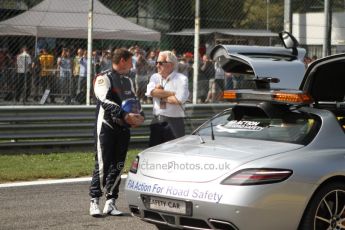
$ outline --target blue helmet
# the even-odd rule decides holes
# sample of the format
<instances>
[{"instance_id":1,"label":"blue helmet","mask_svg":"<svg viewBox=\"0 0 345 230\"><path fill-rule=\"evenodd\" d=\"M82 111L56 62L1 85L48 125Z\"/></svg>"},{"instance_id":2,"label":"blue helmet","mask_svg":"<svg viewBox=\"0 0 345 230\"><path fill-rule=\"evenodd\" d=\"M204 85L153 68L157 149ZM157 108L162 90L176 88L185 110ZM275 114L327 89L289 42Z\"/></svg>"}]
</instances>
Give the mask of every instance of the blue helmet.
<instances>
[{"instance_id":1,"label":"blue helmet","mask_svg":"<svg viewBox=\"0 0 345 230\"><path fill-rule=\"evenodd\" d=\"M127 99L123 101L122 102L121 108L126 112L129 113L140 113L141 111L141 105L140 103L137 99L133 98L129 98L131 99Z\"/></svg>"}]
</instances>

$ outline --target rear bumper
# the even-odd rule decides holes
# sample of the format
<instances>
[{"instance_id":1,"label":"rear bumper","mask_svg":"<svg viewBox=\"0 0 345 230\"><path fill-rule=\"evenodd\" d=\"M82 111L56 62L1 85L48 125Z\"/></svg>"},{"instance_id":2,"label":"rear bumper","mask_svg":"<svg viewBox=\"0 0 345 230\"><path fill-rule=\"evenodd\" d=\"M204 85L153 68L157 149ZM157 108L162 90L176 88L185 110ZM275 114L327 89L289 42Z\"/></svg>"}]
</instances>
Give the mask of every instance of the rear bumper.
<instances>
[{"instance_id":1,"label":"rear bumper","mask_svg":"<svg viewBox=\"0 0 345 230\"><path fill-rule=\"evenodd\" d=\"M177 228L194 229L258 229L258 228L267 230L272 229L297 229L300 220L304 210L306 199L303 193L308 190L308 186L299 184L281 183L268 185L250 186L226 186L215 183L193 183L167 182L132 174L127 178L125 190L127 200L131 211L133 215L147 222L158 224L166 224ZM192 214L188 216L148 209L144 204L142 199L142 195L153 196L186 201L192 203Z\"/></svg>"}]
</instances>

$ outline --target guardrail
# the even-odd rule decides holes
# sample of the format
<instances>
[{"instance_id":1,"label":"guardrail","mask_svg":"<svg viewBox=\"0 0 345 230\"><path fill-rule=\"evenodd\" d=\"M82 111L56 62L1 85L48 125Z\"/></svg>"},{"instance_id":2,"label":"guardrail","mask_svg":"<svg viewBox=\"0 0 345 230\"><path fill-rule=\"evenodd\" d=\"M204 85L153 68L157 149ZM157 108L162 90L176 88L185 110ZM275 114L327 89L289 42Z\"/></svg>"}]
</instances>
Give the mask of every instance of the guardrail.
<instances>
[{"instance_id":1,"label":"guardrail","mask_svg":"<svg viewBox=\"0 0 345 230\"><path fill-rule=\"evenodd\" d=\"M95 106L0 106L0 153L25 152L44 152L80 150L85 150L92 151L94 143L93 133L95 118ZM203 123L206 119L229 106L225 104L202 104L198 105L186 104L186 133L189 133ZM149 132L149 127L152 117L152 105L143 105L146 118L144 124L138 128L131 129L131 139L130 143L131 147L146 147L148 143Z\"/></svg>"}]
</instances>

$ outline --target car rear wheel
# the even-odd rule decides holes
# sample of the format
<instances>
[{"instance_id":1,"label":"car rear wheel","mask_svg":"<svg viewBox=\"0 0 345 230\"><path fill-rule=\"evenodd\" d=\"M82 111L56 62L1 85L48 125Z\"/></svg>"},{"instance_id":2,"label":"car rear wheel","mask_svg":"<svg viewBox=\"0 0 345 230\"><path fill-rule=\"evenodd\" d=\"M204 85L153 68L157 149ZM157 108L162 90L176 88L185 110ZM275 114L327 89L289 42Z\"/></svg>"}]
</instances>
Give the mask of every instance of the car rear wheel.
<instances>
[{"instance_id":1,"label":"car rear wheel","mask_svg":"<svg viewBox=\"0 0 345 230\"><path fill-rule=\"evenodd\" d=\"M345 230L345 184L338 182L333 182L326 185L322 187L315 193L313 197L309 203L305 212L299 229L302 230L308 229L313 230Z\"/></svg>"}]
</instances>

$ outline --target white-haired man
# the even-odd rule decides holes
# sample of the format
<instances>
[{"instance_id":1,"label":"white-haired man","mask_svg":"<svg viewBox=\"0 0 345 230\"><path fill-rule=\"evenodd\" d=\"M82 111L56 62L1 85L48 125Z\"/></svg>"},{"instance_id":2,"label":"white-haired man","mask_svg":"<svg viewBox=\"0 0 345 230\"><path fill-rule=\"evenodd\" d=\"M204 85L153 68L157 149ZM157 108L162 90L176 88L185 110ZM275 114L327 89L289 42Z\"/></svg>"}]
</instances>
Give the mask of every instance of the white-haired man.
<instances>
[{"instance_id":1,"label":"white-haired man","mask_svg":"<svg viewBox=\"0 0 345 230\"><path fill-rule=\"evenodd\" d=\"M187 100L189 95L188 84L188 80L186 76L176 71L178 62L176 57L173 52L169 51L160 52L156 62L157 72L151 76L150 80L147 86L146 96L153 98L153 113L154 117L152 120L150 127L150 135L149 146L153 146L185 135L184 118L185 117L184 104Z\"/></svg>"}]
</instances>

